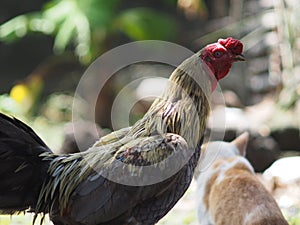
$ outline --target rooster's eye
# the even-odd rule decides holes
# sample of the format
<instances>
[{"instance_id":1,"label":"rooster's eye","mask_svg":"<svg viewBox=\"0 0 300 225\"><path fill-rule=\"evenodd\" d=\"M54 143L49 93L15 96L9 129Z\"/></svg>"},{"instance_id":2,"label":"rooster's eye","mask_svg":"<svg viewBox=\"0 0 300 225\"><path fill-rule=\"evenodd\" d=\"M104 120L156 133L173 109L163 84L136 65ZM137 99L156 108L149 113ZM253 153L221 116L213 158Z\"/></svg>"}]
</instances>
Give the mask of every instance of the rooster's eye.
<instances>
[{"instance_id":1,"label":"rooster's eye","mask_svg":"<svg viewBox=\"0 0 300 225\"><path fill-rule=\"evenodd\" d=\"M223 53L220 51L216 51L215 53L214 51L214 56L217 58L221 57Z\"/></svg>"}]
</instances>

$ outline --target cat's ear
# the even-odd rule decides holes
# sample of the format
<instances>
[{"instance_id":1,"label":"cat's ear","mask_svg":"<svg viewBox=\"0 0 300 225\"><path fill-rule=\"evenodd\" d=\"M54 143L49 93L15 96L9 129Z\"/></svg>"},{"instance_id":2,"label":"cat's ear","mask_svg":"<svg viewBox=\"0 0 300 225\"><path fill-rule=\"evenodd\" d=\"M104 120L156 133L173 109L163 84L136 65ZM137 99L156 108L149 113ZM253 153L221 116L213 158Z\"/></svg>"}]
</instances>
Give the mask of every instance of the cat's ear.
<instances>
[{"instance_id":1,"label":"cat's ear","mask_svg":"<svg viewBox=\"0 0 300 225\"><path fill-rule=\"evenodd\" d=\"M247 132L245 132L243 133L231 142L232 144L236 146L242 156L245 156L246 154L246 150L249 138L249 133Z\"/></svg>"}]
</instances>

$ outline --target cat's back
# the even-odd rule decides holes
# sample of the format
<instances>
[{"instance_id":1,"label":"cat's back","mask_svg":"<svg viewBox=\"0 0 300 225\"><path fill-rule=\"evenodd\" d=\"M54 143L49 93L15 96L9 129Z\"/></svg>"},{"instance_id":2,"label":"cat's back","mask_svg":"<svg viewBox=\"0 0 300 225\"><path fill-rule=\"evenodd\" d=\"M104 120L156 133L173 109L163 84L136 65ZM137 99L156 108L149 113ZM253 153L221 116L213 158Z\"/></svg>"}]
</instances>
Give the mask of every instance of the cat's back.
<instances>
[{"instance_id":1,"label":"cat's back","mask_svg":"<svg viewBox=\"0 0 300 225\"><path fill-rule=\"evenodd\" d=\"M286 225L288 224L283 217L281 212L277 204L271 195L260 182L256 177L248 161L243 157L237 156L235 157L216 161L213 166L215 169L215 173L208 182L207 185L212 185L206 187L210 192L207 201L209 212L213 219L216 225Z\"/></svg>"}]
</instances>

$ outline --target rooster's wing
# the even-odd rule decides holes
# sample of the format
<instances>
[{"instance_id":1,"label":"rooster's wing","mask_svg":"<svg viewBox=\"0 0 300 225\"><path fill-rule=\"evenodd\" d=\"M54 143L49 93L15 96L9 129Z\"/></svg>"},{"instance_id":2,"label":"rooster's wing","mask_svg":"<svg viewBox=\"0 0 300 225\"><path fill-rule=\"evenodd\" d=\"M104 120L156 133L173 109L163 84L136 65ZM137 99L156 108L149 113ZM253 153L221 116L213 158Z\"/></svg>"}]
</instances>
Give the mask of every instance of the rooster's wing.
<instances>
[{"instance_id":1,"label":"rooster's wing","mask_svg":"<svg viewBox=\"0 0 300 225\"><path fill-rule=\"evenodd\" d=\"M177 179L169 179L163 175L171 177L185 165L188 148L185 140L179 135L167 133L168 134L137 138L126 143L119 148L111 159L105 162L99 162L102 167L96 169L76 188L68 202L67 208L68 216L64 215L63 221L68 220L73 224L140 224L153 224L175 204L180 197L176 196L184 193L173 193L178 185L183 183ZM59 215L52 215L53 221L60 220ZM144 185L152 179L158 181L148 185ZM110 151L98 151L105 154Z\"/></svg>"}]
</instances>

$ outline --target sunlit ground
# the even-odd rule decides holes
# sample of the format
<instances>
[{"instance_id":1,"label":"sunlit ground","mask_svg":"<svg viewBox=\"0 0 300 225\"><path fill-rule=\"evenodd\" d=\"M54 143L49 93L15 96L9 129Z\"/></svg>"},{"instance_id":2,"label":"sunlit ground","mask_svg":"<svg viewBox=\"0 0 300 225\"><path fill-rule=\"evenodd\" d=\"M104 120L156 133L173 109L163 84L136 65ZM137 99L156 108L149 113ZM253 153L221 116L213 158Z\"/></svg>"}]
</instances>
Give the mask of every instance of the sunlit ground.
<instances>
[{"instance_id":1,"label":"sunlit ground","mask_svg":"<svg viewBox=\"0 0 300 225\"><path fill-rule=\"evenodd\" d=\"M195 182L193 182L191 186L188 190L184 196L176 205L157 225L196 225L198 224L196 216L195 207ZM29 214L24 215L22 214L20 215L8 216L0 216L0 225L32 225L33 215ZM300 225L300 209L295 210L294 214L289 213L288 221L290 225ZM43 225L52 225L47 216ZM39 225L40 216L34 224ZM284 214L286 214L284 210Z\"/></svg>"},{"instance_id":2,"label":"sunlit ground","mask_svg":"<svg viewBox=\"0 0 300 225\"><path fill-rule=\"evenodd\" d=\"M14 216L6 215L0 215L0 224L3 225L32 225L33 218L33 214L21 214L17 215L12 215ZM52 225L52 224L49 220L47 216L43 225ZM41 217L38 217L35 223L36 225L40 224L40 221Z\"/></svg>"}]
</instances>

